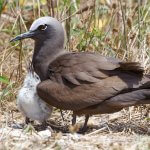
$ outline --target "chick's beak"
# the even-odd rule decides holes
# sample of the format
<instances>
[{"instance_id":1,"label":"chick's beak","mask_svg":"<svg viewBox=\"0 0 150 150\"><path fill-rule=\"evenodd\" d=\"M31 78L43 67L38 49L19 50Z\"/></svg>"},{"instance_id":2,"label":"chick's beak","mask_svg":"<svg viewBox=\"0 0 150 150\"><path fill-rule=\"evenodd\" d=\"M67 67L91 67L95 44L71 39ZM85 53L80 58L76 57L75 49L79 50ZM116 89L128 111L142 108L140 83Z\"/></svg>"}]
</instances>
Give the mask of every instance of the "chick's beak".
<instances>
[{"instance_id":1,"label":"chick's beak","mask_svg":"<svg viewBox=\"0 0 150 150\"><path fill-rule=\"evenodd\" d=\"M27 38L31 38L35 35L35 31L30 31L26 32L17 36L14 38L9 41L12 42L20 40Z\"/></svg>"}]
</instances>

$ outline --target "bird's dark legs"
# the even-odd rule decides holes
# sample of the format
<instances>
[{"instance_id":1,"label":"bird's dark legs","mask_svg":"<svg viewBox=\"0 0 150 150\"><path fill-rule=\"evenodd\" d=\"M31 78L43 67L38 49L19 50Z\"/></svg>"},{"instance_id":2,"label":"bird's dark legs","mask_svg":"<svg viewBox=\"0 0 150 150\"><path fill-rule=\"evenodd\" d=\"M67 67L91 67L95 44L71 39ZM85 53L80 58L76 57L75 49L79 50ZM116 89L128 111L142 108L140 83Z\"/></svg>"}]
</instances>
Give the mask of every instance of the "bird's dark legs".
<instances>
[{"instance_id":1,"label":"bird's dark legs","mask_svg":"<svg viewBox=\"0 0 150 150\"><path fill-rule=\"evenodd\" d=\"M79 132L82 133L86 131L87 129L87 125L90 115L85 115L85 121L83 127L81 128ZM73 112L72 119L72 125L75 125L76 123L76 116Z\"/></svg>"},{"instance_id":2,"label":"bird's dark legs","mask_svg":"<svg viewBox=\"0 0 150 150\"><path fill-rule=\"evenodd\" d=\"M33 123L33 121L31 121L27 116L25 119L25 124Z\"/></svg>"},{"instance_id":3,"label":"bird's dark legs","mask_svg":"<svg viewBox=\"0 0 150 150\"><path fill-rule=\"evenodd\" d=\"M90 115L85 115L85 121L83 126L80 131L81 132L85 132L87 129L87 125Z\"/></svg>"},{"instance_id":4,"label":"bird's dark legs","mask_svg":"<svg viewBox=\"0 0 150 150\"><path fill-rule=\"evenodd\" d=\"M41 125L42 127L42 129L46 129L48 125L49 124L45 121L47 120L43 121Z\"/></svg>"},{"instance_id":5,"label":"bird's dark legs","mask_svg":"<svg viewBox=\"0 0 150 150\"><path fill-rule=\"evenodd\" d=\"M72 119L72 125L75 125L76 123L76 116L73 112Z\"/></svg>"},{"instance_id":6,"label":"bird's dark legs","mask_svg":"<svg viewBox=\"0 0 150 150\"><path fill-rule=\"evenodd\" d=\"M29 124L30 122L30 120L27 116L25 119L25 124Z\"/></svg>"},{"instance_id":7,"label":"bird's dark legs","mask_svg":"<svg viewBox=\"0 0 150 150\"><path fill-rule=\"evenodd\" d=\"M62 119L64 122L64 118L62 110L60 109Z\"/></svg>"}]
</instances>

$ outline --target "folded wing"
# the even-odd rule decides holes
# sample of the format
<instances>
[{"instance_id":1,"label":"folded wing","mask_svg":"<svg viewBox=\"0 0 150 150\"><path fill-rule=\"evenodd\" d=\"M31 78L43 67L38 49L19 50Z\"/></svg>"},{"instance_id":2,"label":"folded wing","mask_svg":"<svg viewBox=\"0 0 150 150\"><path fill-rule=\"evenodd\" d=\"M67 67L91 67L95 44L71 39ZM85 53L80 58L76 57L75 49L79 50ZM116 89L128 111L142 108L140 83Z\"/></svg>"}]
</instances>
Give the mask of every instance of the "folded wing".
<instances>
[{"instance_id":1,"label":"folded wing","mask_svg":"<svg viewBox=\"0 0 150 150\"><path fill-rule=\"evenodd\" d=\"M129 63L122 62L117 59L104 57L98 54L92 53L68 53L59 57L49 65L48 79L40 83L37 88L38 95L45 101L51 105L61 109L66 109L76 111L101 103L106 100L111 98L121 93L123 93L141 88L146 84L147 80L143 80L143 69L140 64L135 62Z\"/></svg>"}]
</instances>

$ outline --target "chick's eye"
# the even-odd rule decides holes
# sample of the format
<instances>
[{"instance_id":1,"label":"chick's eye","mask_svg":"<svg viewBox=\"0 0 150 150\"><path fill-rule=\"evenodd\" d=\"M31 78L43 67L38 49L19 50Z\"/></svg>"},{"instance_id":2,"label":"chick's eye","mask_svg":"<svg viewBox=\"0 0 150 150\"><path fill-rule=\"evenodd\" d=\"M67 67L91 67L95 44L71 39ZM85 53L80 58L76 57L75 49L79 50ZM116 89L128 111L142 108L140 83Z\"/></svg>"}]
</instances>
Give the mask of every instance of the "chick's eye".
<instances>
[{"instance_id":1,"label":"chick's eye","mask_svg":"<svg viewBox=\"0 0 150 150\"><path fill-rule=\"evenodd\" d=\"M47 26L46 23L45 25L41 25L38 27L38 31L39 30L43 31L46 30Z\"/></svg>"}]
</instances>

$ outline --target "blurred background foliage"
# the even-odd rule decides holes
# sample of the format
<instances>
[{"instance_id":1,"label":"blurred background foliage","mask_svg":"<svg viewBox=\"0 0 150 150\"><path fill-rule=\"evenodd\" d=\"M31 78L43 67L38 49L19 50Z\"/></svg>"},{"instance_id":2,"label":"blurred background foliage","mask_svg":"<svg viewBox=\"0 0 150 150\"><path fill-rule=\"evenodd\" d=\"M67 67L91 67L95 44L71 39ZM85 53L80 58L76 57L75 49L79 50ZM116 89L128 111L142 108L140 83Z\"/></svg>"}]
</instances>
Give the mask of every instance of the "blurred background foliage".
<instances>
[{"instance_id":1,"label":"blurred background foliage","mask_svg":"<svg viewBox=\"0 0 150 150\"><path fill-rule=\"evenodd\" d=\"M0 102L2 106L4 101L15 100L16 94L23 80L26 73L28 64L32 57L33 47L33 40L28 39L18 43L9 43L11 38L23 32L27 31L34 20L42 16L52 16L61 21L66 31L66 41L65 48L72 51L97 51L103 55L116 57L126 61L137 61L142 63L146 70L146 72L149 72L149 68L150 28L150 0L29 0L0 0L0 70Z\"/></svg>"}]
</instances>

